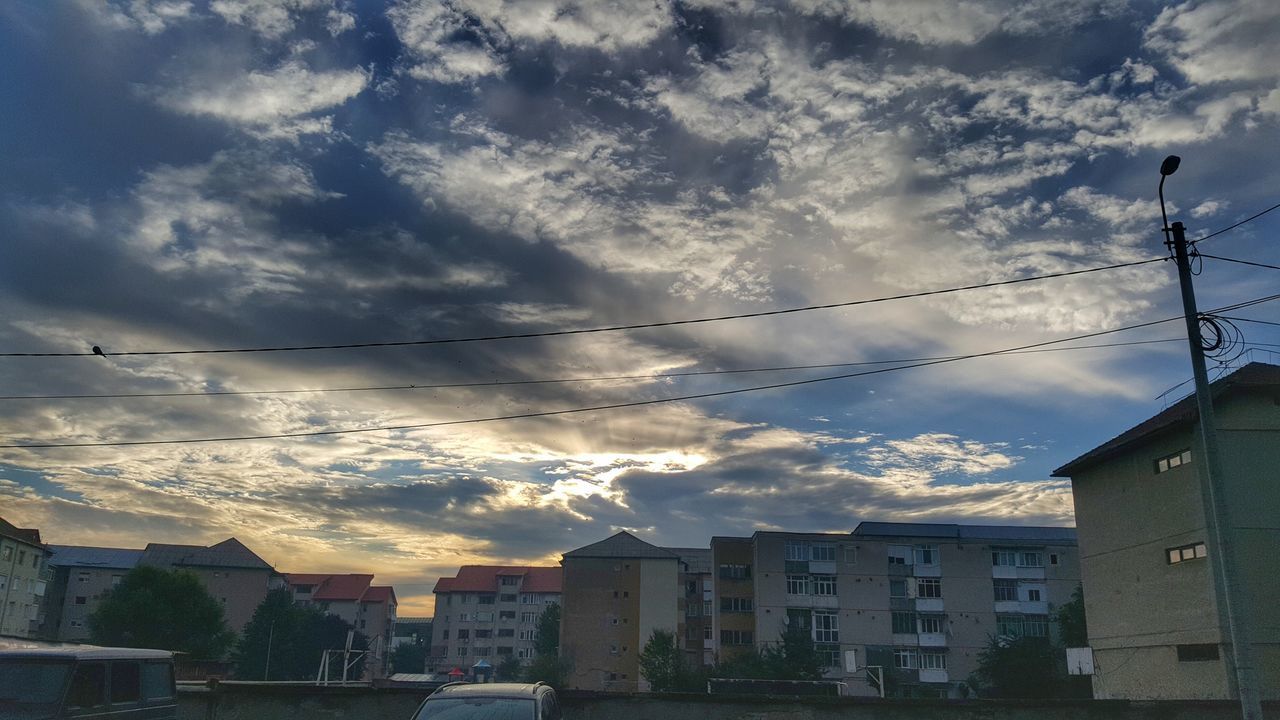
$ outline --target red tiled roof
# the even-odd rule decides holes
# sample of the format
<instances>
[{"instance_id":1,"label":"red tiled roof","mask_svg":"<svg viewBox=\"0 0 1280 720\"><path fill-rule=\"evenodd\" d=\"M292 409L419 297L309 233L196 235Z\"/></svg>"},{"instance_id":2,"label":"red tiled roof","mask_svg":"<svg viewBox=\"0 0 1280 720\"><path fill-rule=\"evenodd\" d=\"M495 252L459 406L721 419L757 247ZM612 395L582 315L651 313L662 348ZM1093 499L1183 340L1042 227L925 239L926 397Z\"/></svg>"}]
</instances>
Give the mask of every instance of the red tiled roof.
<instances>
[{"instance_id":1,"label":"red tiled roof","mask_svg":"<svg viewBox=\"0 0 1280 720\"><path fill-rule=\"evenodd\" d=\"M443 577L438 580L433 592L497 592L499 588L498 576L522 576L521 592L561 593L562 589L562 569L558 567L508 566L461 566L454 578Z\"/></svg>"},{"instance_id":2,"label":"red tiled roof","mask_svg":"<svg viewBox=\"0 0 1280 720\"><path fill-rule=\"evenodd\" d=\"M362 599L365 602L388 602L394 604L397 602L393 587L389 586L371 586L366 591Z\"/></svg>"},{"instance_id":3,"label":"red tiled roof","mask_svg":"<svg viewBox=\"0 0 1280 720\"><path fill-rule=\"evenodd\" d=\"M328 601L360 601L369 589L374 576L370 574L303 574L285 573L285 579L290 586L301 585L317 585L311 596L311 600Z\"/></svg>"}]
</instances>

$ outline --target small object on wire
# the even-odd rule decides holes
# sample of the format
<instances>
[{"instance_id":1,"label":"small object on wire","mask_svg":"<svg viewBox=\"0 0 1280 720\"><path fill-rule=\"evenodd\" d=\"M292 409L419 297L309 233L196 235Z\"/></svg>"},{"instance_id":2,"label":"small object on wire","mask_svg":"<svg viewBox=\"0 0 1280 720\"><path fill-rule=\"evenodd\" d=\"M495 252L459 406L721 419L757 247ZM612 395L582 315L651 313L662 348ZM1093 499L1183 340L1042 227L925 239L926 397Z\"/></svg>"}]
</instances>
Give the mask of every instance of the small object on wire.
<instances>
[{"instance_id":1,"label":"small object on wire","mask_svg":"<svg viewBox=\"0 0 1280 720\"><path fill-rule=\"evenodd\" d=\"M94 355L99 356L106 357L106 354L99 346L95 345L91 347Z\"/></svg>"}]
</instances>

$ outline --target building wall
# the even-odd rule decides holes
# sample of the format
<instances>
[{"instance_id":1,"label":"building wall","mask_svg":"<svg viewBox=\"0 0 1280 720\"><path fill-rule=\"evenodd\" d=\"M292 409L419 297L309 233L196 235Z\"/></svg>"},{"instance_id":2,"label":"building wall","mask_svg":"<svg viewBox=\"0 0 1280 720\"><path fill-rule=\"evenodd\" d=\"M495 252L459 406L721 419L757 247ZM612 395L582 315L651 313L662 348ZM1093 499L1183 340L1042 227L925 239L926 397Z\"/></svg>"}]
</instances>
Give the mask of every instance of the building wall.
<instances>
[{"instance_id":1,"label":"building wall","mask_svg":"<svg viewBox=\"0 0 1280 720\"><path fill-rule=\"evenodd\" d=\"M43 547L7 537L0 537L0 625L0 634L26 638L36 637L41 615L41 601L46 590L45 563L47 553Z\"/></svg>"},{"instance_id":2,"label":"building wall","mask_svg":"<svg viewBox=\"0 0 1280 720\"><path fill-rule=\"evenodd\" d=\"M711 542L713 583L713 640L717 663L727 660L734 655L753 646L757 636L754 613L722 613L720 609L725 598L750 598L754 603L756 596L754 559L751 538L713 537ZM739 566L748 567L751 575L747 578L732 577ZM742 633L749 633L751 639L745 643L741 641ZM731 636L738 641L733 642Z\"/></svg>"},{"instance_id":3,"label":"building wall","mask_svg":"<svg viewBox=\"0 0 1280 720\"><path fill-rule=\"evenodd\" d=\"M255 610L265 598L269 590L273 572L269 569L239 568L213 568L182 566L171 569L187 571L197 576L212 597L223 605L225 619L229 628L236 633L241 633L252 617Z\"/></svg>"},{"instance_id":4,"label":"building wall","mask_svg":"<svg viewBox=\"0 0 1280 720\"><path fill-rule=\"evenodd\" d=\"M643 642L640 633L642 618L652 627L657 621L653 610L646 608L642 614L642 601L658 602L647 594L642 598L643 578L661 579L660 571L646 567L643 561L634 559L566 557L562 560L564 589L561 630L561 653L572 665L568 684L569 688L590 690L637 691L640 681L638 658ZM675 583L676 561L662 561L670 566L670 630L675 628Z\"/></svg>"},{"instance_id":5,"label":"building wall","mask_svg":"<svg viewBox=\"0 0 1280 720\"><path fill-rule=\"evenodd\" d=\"M634 645L630 645L627 652L620 654L630 663L635 662L638 689L643 692L649 689L647 680L639 676L638 656L655 631L665 631L675 635L675 640L679 642L678 630L679 618L677 601L680 593L678 561L662 559L642 559L638 561L640 577L638 592L632 597L638 597L635 607L636 639Z\"/></svg>"},{"instance_id":6,"label":"building wall","mask_svg":"<svg viewBox=\"0 0 1280 720\"><path fill-rule=\"evenodd\" d=\"M522 581L513 586L499 586L499 591L490 593L468 592L437 592L431 630L430 651L427 663L429 670L445 673L456 666L468 671L474 663L482 658L496 666L506 654L504 648L511 648L512 656L525 662L535 656L536 631L539 617L549 604L562 602L559 593L523 593ZM492 621L476 620L476 613L493 613ZM493 604L480 604L481 595L493 596ZM502 601L503 594L515 594L515 601ZM468 637L464 640L459 637L459 630L466 630ZM503 612L514 614L513 618L503 618ZM481 631L487 632L489 637L478 637ZM462 613L468 614L469 620L461 620ZM481 655L476 649L489 649Z\"/></svg>"},{"instance_id":7,"label":"building wall","mask_svg":"<svg viewBox=\"0 0 1280 720\"><path fill-rule=\"evenodd\" d=\"M104 595L123 579L128 570L96 567L87 568L75 567L57 567L53 583L56 589L50 593L51 608L49 621L46 625L51 639L69 642L83 642L89 639L88 617L96 610Z\"/></svg>"},{"instance_id":8,"label":"building wall","mask_svg":"<svg viewBox=\"0 0 1280 720\"><path fill-rule=\"evenodd\" d=\"M1133 444L1124 453L1084 469L1072 478L1080 542L1090 640L1098 664L1095 695L1104 698L1231 698L1221 618L1212 581L1214 549L1206 530L1201 478L1202 454L1191 429L1183 428ZM1240 568L1250 592L1246 606L1265 697L1280 697L1280 626L1260 620L1274 616L1273 599L1280 590L1274 550L1280 546L1280 485L1274 481L1280 462L1280 418L1274 397L1261 393L1251 396L1234 395L1217 403L1221 453L1236 526L1252 528L1237 532ZM1178 661L1177 645L1218 645L1217 660ZM1167 559L1168 549L1205 542L1208 557L1170 564ZM1193 462L1156 474L1155 460L1191 448Z\"/></svg>"}]
</instances>

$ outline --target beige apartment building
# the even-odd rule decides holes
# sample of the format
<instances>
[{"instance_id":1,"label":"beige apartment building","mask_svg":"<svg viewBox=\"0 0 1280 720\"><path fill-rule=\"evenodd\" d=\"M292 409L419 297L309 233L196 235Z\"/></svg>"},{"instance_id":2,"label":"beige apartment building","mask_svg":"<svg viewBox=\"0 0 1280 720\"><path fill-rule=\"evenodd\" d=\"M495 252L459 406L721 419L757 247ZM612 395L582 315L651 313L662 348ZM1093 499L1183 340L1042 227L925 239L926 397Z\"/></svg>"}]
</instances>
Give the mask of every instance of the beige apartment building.
<instances>
[{"instance_id":1,"label":"beige apartment building","mask_svg":"<svg viewBox=\"0 0 1280 720\"><path fill-rule=\"evenodd\" d=\"M604 540L567 552L562 557L564 587L560 647L561 654L571 665L568 688L632 692L648 690L648 683L640 676L638 656L655 629L674 633L678 641L683 640L678 600L688 591L680 585L682 568L691 564L682 562L679 552L654 546L626 532L620 532Z\"/></svg>"},{"instance_id":2,"label":"beige apartment building","mask_svg":"<svg viewBox=\"0 0 1280 720\"><path fill-rule=\"evenodd\" d=\"M340 618L366 637L368 645L368 656L365 663L366 679L386 677L389 669L390 652L396 627L397 600L392 586L372 586L373 574L341 574L285 573L283 577L285 585L290 591L296 604L315 608Z\"/></svg>"},{"instance_id":3,"label":"beige apartment building","mask_svg":"<svg viewBox=\"0 0 1280 720\"><path fill-rule=\"evenodd\" d=\"M1097 698L1156 699L1219 699L1236 697L1229 655L1229 637L1216 598L1212 575L1218 552L1207 531L1197 406L1190 396L1056 470L1054 476L1071 478L1079 537L1089 638L1095 660L1094 692ZM1243 624L1250 638L1263 699L1280 699L1280 630L1274 603L1280 592L1277 556L1280 538L1280 366L1251 363L1212 384L1221 455L1237 563L1245 587Z\"/></svg>"},{"instance_id":4,"label":"beige apartment building","mask_svg":"<svg viewBox=\"0 0 1280 720\"><path fill-rule=\"evenodd\" d=\"M677 639L681 644L687 664L692 667L715 665L715 654L712 633L713 612L711 606L713 595L713 581L711 569L711 552L709 548L664 548L678 556L679 562L678 588L682 591L677 603L678 630Z\"/></svg>"},{"instance_id":5,"label":"beige apartment building","mask_svg":"<svg viewBox=\"0 0 1280 720\"><path fill-rule=\"evenodd\" d=\"M48 577L46 565L47 550L41 541L39 530L20 528L0 518L0 636L27 638L35 637L41 621L43 597L46 591Z\"/></svg>"},{"instance_id":6,"label":"beige apartment building","mask_svg":"<svg viewBox=\"0 0 1280 720\"><path fill-rule=\"evenodd\" d=\"M962 697L962 686L976 667L978 654L995 636L1049 636L1055 630L1051 617L1058 604L1069 600L1080 579L1073 528L863 522L851 533L756 532L751 537L715 537L711 542L714 570L713 631L717 657L725 659L744 649L778 642L788 626L797 625L807 630L828 661L827 678L846 682L852 695L878 695L879 687L868 678L883 673L888 694L907 697Z\"/></svg>"},{"instance_id":7,"label":"beige apartment building","mask_svg":"<svg viewBox=\"0 0 1280 720\"><path fill-rule=\"evenodd\" d=\"M275 571L269 564L238 540L233 537L210 546L149 543L144 549L138 564L149 565L172 570L183 570L194 574L212 596L222 604L227 625L233 632L240 633L252 618L254 612L270 590Z\"/></svg>"},{"instance_id":8,"label":"beige apartment building","mask_svg":"<svg viewBox=\"0 0 1280 720\"><path fill-rule=\"evenodd\" d=\"M546 606L560 603L562 598L562 569L554 567L509 566L462 566L454 577L439 579L434 589L435 611L431 624L430 652L426 664L426 672L447 673L455 669L465 674L494 667L508 656L526 662L535 656L538 620Z\"/></svg>"}]
</instances>

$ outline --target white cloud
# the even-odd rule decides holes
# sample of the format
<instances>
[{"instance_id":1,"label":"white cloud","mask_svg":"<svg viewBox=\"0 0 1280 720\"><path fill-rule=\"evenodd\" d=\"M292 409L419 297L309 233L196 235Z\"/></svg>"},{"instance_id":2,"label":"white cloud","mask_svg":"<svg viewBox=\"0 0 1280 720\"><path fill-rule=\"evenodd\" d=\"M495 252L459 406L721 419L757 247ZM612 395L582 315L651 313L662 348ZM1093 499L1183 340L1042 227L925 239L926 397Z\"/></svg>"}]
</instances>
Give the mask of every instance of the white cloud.
<instances>
[{"instance_id":1,"label":"white cloud","mask_svg":"<svg viewBox=\"0 0 1280 720\"><path fill-rule=\"evenodd\" d=\"M1270 0L1208 0L1201 2L1187 2L1164 8L1146 31L1145 46L1165 55L1174 66L1192 82L1198 84L1231 81L1273 81L1280 78L1280 66L1275 61L1275 39L1280 33L1280 5Z\"/></svg>"},{"instance_id":2,"label":"white cloud","mask_svg":"<svg viewBox=\"0 0 1280 720\"><path fill-rule=\"evenodd\" d=\"M306 15L323 15L325 24L330 33L335 36L353 28L356 18L336 0L213 0L207 4L209 11L226 23L247 27L262 38L276 40L292 32ZM196 9L196 4L190 0L76 0L82 9L111 28L140 30L149 35L156 35L181 24L200 20L208 16Z\"/></svg>"},{"instance_id":3,"label":"white cloud","mask_svg":"<svg viewBox=\"0 0 1280 720\"><path fill-rule=\"evenodd\" d=\"M258 138L295 140L306 134L331 134L332 116L316 116L317 112L340 106L363 91L370 79L369 72L359 69L314 72L299 60L289 60L272 71L253 70L232 79L197 79L177 88L155 89L151 91L164 106L183 114L211 116L237 126Z\"/></svg>"}]
</instances>

